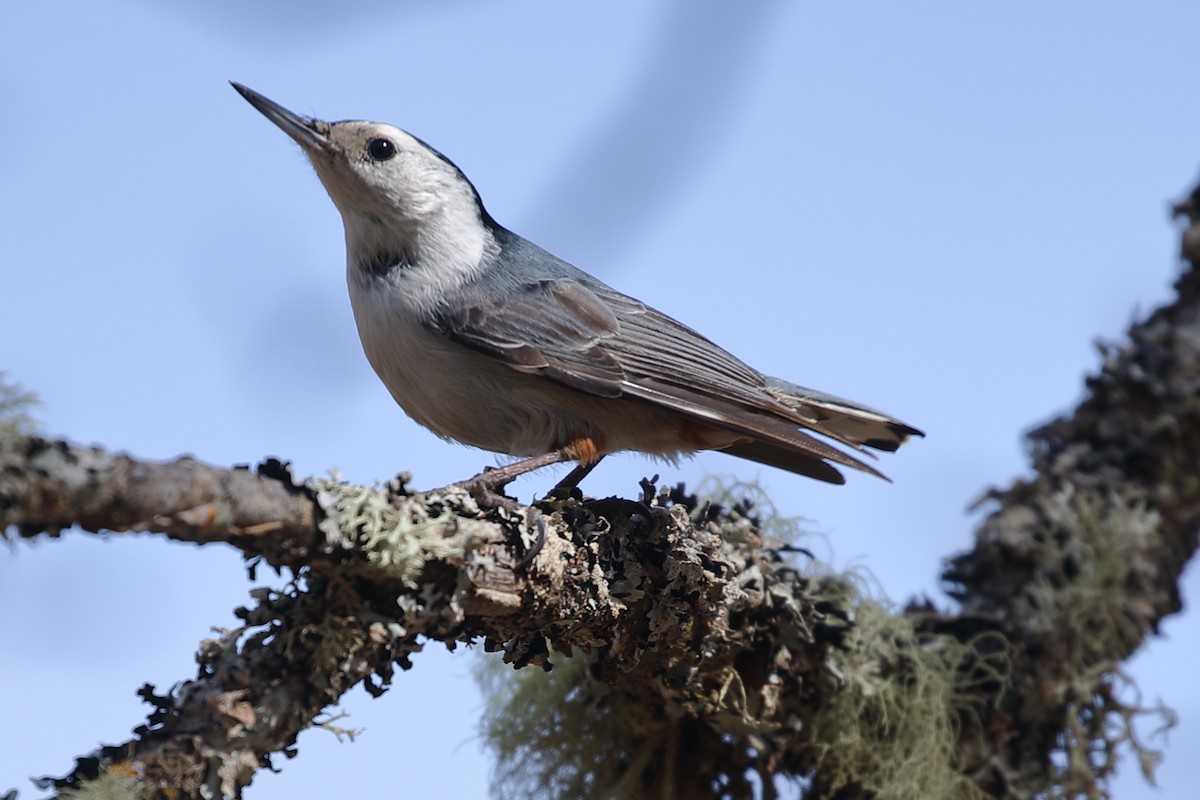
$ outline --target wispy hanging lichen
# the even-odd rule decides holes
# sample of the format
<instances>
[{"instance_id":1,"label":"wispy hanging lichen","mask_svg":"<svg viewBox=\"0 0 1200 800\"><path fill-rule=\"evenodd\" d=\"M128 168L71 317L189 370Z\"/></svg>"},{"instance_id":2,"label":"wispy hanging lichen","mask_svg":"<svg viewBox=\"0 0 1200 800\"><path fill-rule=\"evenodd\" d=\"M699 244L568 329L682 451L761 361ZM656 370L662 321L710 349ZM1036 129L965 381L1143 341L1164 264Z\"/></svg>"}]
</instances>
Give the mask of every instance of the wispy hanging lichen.
<instances>
[{"instance_id":1,"label":"wispy hanging lichen","mask_svg":"<svg viewBox=\"0 0 1200 800\"><path fill-rule=\"evenodd\" d=\"M18 385L7 380L6 373L0 371L0 434L32 436L36 433L37 426L29 411L40 403L35 394L24 390Z\"/></svg>"}]
</instances>

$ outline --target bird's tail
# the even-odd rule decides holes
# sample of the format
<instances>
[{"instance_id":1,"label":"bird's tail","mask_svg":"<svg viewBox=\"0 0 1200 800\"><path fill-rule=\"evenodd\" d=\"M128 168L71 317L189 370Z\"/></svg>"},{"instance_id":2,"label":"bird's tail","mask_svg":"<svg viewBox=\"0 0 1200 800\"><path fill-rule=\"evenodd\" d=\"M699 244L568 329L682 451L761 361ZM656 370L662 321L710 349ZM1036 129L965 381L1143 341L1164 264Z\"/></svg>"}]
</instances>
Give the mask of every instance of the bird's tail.
<instances>
[{"instance_id":1,"label":"bird's tail","mask_svg":"<svg viewBox=\"0 0 1200 800\"><path fill-rule=\"evenodd\" d=\"M875 409L831 395L795 385L777 378L766 377L767 387L771 394L802 420L803 426L868 455L867 448L893 452L911 436L924 436L923 432ZM774 417L770 422L758 420L764 429L758 438L740 442L722 449L726 453L832 483L844 483L844 477L828 460L886 478L882 473L856 458L811 437Z\"/></svg>"},{"instance_id":2,"label":"bird's tail","mask_svg":"<svg viewBox=\"0 0 1200 800\"><path fill-rule=\"evenodd\" d=\"M812 420L819 431L830 431L850 443L894 453L910 436L925 436L922 431L880 411L836 396L799 386L768 375L766 381L768 389L778 400L804 417Z\"/></svg>"}]
</instances>

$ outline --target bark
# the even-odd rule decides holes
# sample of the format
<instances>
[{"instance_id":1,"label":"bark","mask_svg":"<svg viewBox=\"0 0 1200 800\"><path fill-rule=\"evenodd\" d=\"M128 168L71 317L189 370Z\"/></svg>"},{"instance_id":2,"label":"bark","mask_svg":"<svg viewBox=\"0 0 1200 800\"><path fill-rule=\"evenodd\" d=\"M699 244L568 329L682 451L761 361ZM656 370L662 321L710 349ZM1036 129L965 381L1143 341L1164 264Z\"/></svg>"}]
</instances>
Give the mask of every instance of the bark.
<instances>
[{"instance_id":1,"label":"bark","mask_svg":"<svg viewBox=\"0 0 1200 800\"><path fill-rule=\"evenodd\" d=\"M621 693L627 702L651 708L650 734L670 715L699 720L722 710L735 661L746 671L765 674L786 649L774 637L805 653L792 681L772 688L773 716L837 682L821 653L838 646L849 627L847 615L821 595L825 583L784 567L781 553L763 549L753 522L737 508L721 509L648 485L641 499L583 501L578 495L541 504L539 511L517 506L483 509L460 487L413 495L397 480L384 492L325 480L298 487L278 462L268 462L254 475L242 470L224 471L188 459L158 464L8 432L0 441L0 522L27 538L55 534L70 523L95 531L160 531L169 538L197 542L228 541L261 563L294 572L296 578L284 592L257 591L257 606L238 611L245 627L202 645L199 676L165 697L144 686L143 695L156 709L136 739L90 754L66 777L47 782L61 788L115 773L135 775L153 796L200 796L202 789L235 797L273 753L288 752L299 732L359 681L381 688L425 638L484 643L518 667L546 664L548 653L578 649L596 654L591 675ZM786 725L771 724L762 729L787 744ZM545 530L545 542L530 550Z\"/></svg>"},{"instance_id":2,"label":"bark","mask_svg":"<svg viewBox=\"0 0 1200 800\"><path fill-rule=\"evenodd\" d=\"M199 674L167 694L141 689L154 710L132 740L82 756L68 775L44 783L61 791L114 781L138 797L237 796L274 754L290 754L300 730L322 722L322 713L359 682L381 692L424 639L484 643L516 668L558 666L551 675L523 668L499 690L515 698L556 681L552 718L509 720L514 736L499 736L501 790L537 789L560 796L749 797L755 791L746 774L758 772L770 796L772 775L806 779L814 797L1102 795L1116 749L1127 741L1144 757L1129 726L1141 709L1117 700L1121 662L1180 605L1177 580L1196 549L1200 508L1200 279L1192 268L1179 279L1176 299L1130 328L1128 344L1103 346L1104 362L1078 409L1030 434L1033 476L988 496L995 509L978 527L975 548L950 560L943 577L959 607L943 611L926 604L892 614L858 595L851 580L824 572L767 540L763 503L703 501L683 491L644 484L641 497L593 500L575 494L528 506L483 507L460 486L416 494L399 479L380 490L325 479L297 483L279 461L250 470L215 468L186 458L162 465L33 436L18 426L0 426L0 526L9 537L51 537L70 525L90 531L148 531L199 544L228 541L251 559L294 576L284 590L255 590L242 627L201 645Z\"/></svg>"},{"instance_id":3,"label":"bark","mask_svg":"<svg viewBox=\"0 0 1200 800\"><path fill-rule=\"evenodd\" d=\"M1200 519L1200 474L1195 453L1200 452L1200 276L1193 262L1175 283L1176 298L1130 328L1126 343L1098 345L1104 361L1099 373L1087 379L1087 396L1072 413L1053 420L1028 434L1034 476L987 496L996 507L977 529L975 548L951 560L943 576L961 608L955 616L928 622L931 630L952 631L974 616L976 629L999 630L1012 645L1012 681L994 710L976 709L987 725L1000 728L1002 736L988 735L968 757L982 785L997 796L1025 797L1054 784L1081 795L1098 796L1113 767L1114 748L1126 736L1137 745L1129 722L1143 710L1120 701L1120 662L1130 655L1167 615L1180 611L1179 579L1196 550ZM1200 208L1197 193L1174 209L1189 222L1183 236L1182 256L1195 262Z\"/></svg>"}]
</instances>

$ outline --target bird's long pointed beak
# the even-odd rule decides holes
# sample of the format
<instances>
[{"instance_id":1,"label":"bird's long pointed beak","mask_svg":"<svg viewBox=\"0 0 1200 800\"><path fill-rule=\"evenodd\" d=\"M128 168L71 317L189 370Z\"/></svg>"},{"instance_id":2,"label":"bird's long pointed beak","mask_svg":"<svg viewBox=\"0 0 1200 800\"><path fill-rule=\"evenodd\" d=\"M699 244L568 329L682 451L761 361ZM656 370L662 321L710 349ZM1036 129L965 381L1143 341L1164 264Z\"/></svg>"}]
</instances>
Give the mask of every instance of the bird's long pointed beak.
<instances>
[{"instance_id":1,"label":"bird's long pointed beak","mask_svg":"<svg viewBox=\"0 0 1200 800\"><path fill-rule=\"evenodd\" d=\"M317 151L324 150L328 144L328 123L312 118L300 116L249 88L234 81L230 81L231 85L254 107L291 137L307 151Z\"/></svg>"}]
</instances>

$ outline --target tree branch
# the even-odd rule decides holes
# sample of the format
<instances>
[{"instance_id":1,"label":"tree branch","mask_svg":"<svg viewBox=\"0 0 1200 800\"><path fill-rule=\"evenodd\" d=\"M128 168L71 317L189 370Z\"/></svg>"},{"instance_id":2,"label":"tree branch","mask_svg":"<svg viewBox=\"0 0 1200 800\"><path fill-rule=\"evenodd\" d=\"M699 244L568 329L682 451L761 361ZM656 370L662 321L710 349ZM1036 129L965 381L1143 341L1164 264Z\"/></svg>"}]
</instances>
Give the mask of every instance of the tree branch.
<instances>
[{"instance_id":1,"label":"tree branch","mask_svg":"<svg viewBox=\"0 0 1200 800\"><path fill-rule=\"evenodd\" d=\"M447 642L482 640L516 666L546 663L549 651L569 652L575 648L598 653L594 675L660 719L681 715L699 720L727 710L730 680L739 683L739 702L760 705L733 670L735 660L765 675L784 645L762 648L779 635L796 654L789 681L766 689L772 708L762 732L788 739L785 711L838 683L824 653L840 645L850 625L837 582L809 579L784 566L780 554L762 549L759 534L743 509L715 509L647 485L640 500L583 501L577 496L531 508L482 509L460 488L410 495L398 481L383 492L321 479L298 488L274 461L254 475L243 470L223 471L186 459L159 465L32 437L9 434L0 439L0 521L26 537L53 535L72 522L91 530L161 530L172 538L198 542L227 541L271 566L291 569L297 577L283 593L257 591L257 606L237 612L246 625L202 646L200 675L165 697L142 691L156 709L135 739L82 758L70 776L49 782L63 788L119 770L162 793L237 795L273 752L287 752L300 732L357 682L379 691L425 637ZM547 541L524 571L520 565L541 525L547 528Z\"/></svg>"},{"instance_id":2,"label":"tree branch","mask_svg":"<svg viewBox=\"0 0 1200 800\"><path fill-rule=\"evenodd\" d=\"M1130 327L1127 344L1098 344L1104 362L1099 373L1087 380L1087 396L1071 414L1059 417L1028 434L1035 476L986 496L998 506L977 528L975 549L951 560L943 576L962 608L959 618L930 623L931 630L951 630L971 615L987 620L981 627L1001 632L1013 645L1013 683L992 713L982 706L975 711L999 728L966 758L983 786L996 796L1021 798L1057 784L1068 794L1099 795L1114 766L1113 740L1132 735L1130 720L1142 710L1119 701L1119 663L1134 652L1165 616L1180 611L1179 579L1197 548L1200 525L1200 335L1200 274L1196 265L1200 212L1195 195L1174 208L1191 223L1183 235L1183 255L1194 260L1175 284L1176 299Z\"/></svg>"}]
</instances>

